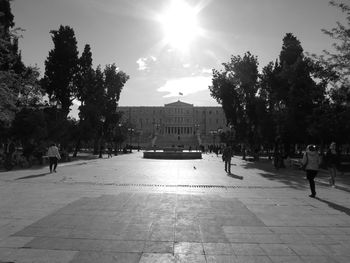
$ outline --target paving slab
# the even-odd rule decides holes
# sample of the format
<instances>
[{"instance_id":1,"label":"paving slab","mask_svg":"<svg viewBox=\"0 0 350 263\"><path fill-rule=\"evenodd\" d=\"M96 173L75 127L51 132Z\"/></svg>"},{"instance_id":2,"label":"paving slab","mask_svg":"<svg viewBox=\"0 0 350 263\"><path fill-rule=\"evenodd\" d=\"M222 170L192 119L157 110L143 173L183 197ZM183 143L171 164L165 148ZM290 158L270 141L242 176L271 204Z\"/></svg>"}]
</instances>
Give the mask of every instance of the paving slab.
<instances>
[{"instance_id":1,"label":"paving slab","mask_svg":"<svg viewBox=\"0 0 350 263\"><path fill-rule=\"evenodd\" d=\"M327 174L321 172L316 183L318 198L308 198L309 188L303 172L290 169L275 171L269 162L250 163L234 157L232 171L236 176L229 176L224 172L221 158L214 155L203 155L203 160L155 160L143 159L141 152L104 159L87 161L73 165L60 165L56 174L47 174L47 168L13 171L0 174L0 262L232 262L350 262L350 191L346 180L342 178L339 187L333 188L324 183Z\"/></svg>"}]
</instances>

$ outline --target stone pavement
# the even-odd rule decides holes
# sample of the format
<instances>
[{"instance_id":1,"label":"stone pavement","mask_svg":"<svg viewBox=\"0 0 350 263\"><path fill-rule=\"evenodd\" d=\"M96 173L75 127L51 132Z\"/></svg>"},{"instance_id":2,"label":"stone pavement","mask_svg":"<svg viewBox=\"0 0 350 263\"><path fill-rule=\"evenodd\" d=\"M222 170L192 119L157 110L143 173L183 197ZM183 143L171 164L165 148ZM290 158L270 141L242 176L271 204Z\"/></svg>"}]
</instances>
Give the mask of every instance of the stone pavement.
<instances>
[{"instance_id":1,"label":"stone pavement","mask_svg":"<svg viewBox=\"0 0 350 263\"><path fill-rule=\"evenodd\" d=\"M108 159L83 161L59 165L57 173L47 173L48 167L0 173L0 262L58 262L62 263L117 262L260 262L350 262L350 186L348 173L339 177L336 189L327 185L327 174L323 172L319 174L316 188L318 199L309 198L308 184L302 171L287 169L275 171L270 162L249 163L234 157L231 176L226 174L221 159L213 155L204 155L202 160L157 160L143 159L142 152L118 156Z\"/></svg>"}]
</instances>

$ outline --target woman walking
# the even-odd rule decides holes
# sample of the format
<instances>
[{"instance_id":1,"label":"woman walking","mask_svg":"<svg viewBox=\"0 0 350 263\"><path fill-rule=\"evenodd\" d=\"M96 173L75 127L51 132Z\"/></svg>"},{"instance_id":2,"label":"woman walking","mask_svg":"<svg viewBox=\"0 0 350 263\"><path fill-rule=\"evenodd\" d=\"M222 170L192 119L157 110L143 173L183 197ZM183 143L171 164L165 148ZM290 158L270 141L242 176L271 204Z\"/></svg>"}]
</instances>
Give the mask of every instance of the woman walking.
<instances>
[{"instance_id":1,"label":"woman walking","mask_svg":"<svg viewBox=\"0 0 350 263\"><path fill-rule=\"evenodd\" d=\"M311 192L311 196L310 194L309 197L316 198L315 182L314 180L318 172L320 161L320 159L315 145L308 145L302 159L302 164L304 168L305 166L306 176L309 182Z\"/></svg>"}]
</instances>

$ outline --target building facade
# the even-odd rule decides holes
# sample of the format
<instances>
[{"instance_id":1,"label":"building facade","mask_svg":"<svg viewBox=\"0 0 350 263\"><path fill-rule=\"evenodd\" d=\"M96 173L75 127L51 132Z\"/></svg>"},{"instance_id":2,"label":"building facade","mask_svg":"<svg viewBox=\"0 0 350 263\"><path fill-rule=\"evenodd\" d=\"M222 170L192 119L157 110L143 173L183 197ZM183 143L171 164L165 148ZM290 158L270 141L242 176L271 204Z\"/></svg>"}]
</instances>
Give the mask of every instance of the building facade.
<instances>
[{"instance_id":1,"label":"building facade","mask_svg":"<svg viewBox=\"0 0 350 263\"><path fill-rule=\"evenodd\" d=\"M181 145L214 144L219 143L219 138L218 133L227 130L225 115L221 107L198 107L191 104L180 101L172 102L163 106L122 106L118 107L118 111L123 113L122 122L132 128L134 138L133 142L145 146L149 143L152 145L165 146L183 144Z\"/></svg>"}]
</instances>

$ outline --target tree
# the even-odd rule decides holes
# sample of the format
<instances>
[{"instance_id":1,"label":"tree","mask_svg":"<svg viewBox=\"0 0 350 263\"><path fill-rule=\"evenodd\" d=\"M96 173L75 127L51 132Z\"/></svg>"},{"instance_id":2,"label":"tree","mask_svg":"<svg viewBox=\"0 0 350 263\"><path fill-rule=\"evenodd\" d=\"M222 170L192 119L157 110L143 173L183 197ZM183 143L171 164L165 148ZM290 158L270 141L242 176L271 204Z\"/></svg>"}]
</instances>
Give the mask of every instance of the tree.
<instances>
[{"instance_id":1,"label":"tree","mask_svg":"<svg viewBox=\"0 0 350 263\"><path fill-rule=\"evenodd\" d=\"M10 6L10 1L6 0L1 0L0 3L0 132L3 138L4 134L10 128L17 112L26 107L36 107L41 101L43 94L38 82L39 73L37 69L32 67L27 67L23 64L20 52L18 48L18 35L16 34L16 30L11 30L14 24Z\"/></svg>"},{"instance_id":2,"label":"tree","mask_svg":"<svg viewBox=\"0 0 350 263\"><path fill-rule=\"evenodd\" d=\"M81 107L80 116L84 118L84 125L87 125L90 129L91 133L90 138L94 138L94 154L98 153L97 145L102 133L102 127L103 123L102 122L105 105L105 88L104 75L102 71L100 66L98 66L95 71L94 80L93 85L91 90L88 94L88 96L83 106Z\"/></svg>"},{"instance_id":3,"label":"tree","mask_svg":"<svg viewBox=\"0 0 350 263\"><path fill-rule=\"evenodd\" d=\"M38 145L42 142L46 140L47 136L47 123L45 117L45 112L40 109L28 108L24 108L16 114L15 119L12 126L12 134L16 140L20 141L23 148L23 153L29 162L31 156L35 150Z\"/></svg>"},{"instance_id":4,"label":"tree","mask_svg":"<svg viewBox=\"0 0 350 263\"><path fill-rule=\"evenodd\" d=\"M80 120L77 128L76 135L76 143L75 150L72 157L75 157L80 147L81 141L86 141L90 139L94 134L96 129L93 115L99 114L98 112L89 110L89 107L94 107L93 103L94 96L96 95L94 90L96 86L95 84L96 80L95 78L96 74L92 67L92 55L90 46L88 44L84 46L84 50L79 60L78 67L79 69L76 76L77 94L76 93L77 99L82 103L79 107L80 112L79 113ZM103 91L103 87L99 88Z\"/></svg>"},{"instance_id":5,"label":"tree","mask_svg":"<svg viewBox=\"0 0 350 263\"><path fill-rule=\"evenodd\" d=\"M77 93L75 78L78 71L78 56L77 43L74 31L71 27L61 25L59 29L50 31L54 45L54 48L50 51L45 63L45 74L42 80L42 84L48 94L51 101L56 101L62 105L62 118L67 118L73 101Z\"/></svg>"},{"instance_id":6,"label":"tree","mask_svg":"<svg viewBox=\"0 0 350 263\"><path fill-rule=\"evenodd\" d=\"M312 68L309 63L309 60L304 57L303 50L299 41L292 33L287 33L283 40L282 49L279 58L279 64L275 69L275 73L277 77L279 86L273 90L277 110L279 108L277 124L278 132L284 143L286 152L289 153L289 149L290 145L300 142L306 142L307 136L308 116L312 114L314 107L321 103L324 97L324 86L316 84L312 77Z\"/></svg>"},{"instance_id":7,"label":"tree","mask_svg":"<svg viewBox=\"0 0 350 263\"><path fill-rule=\"evenodd\" d=\"M5 39L10 37L10 27L11 29L14 25L14 17L11 11L10 2L9 0L0 0L0 34L2 39Z\"/></svg>"},{"instance_id":8,"label":"tree","mask_svg":"<svg viewBox=\"0 0 350 263\"><path fill-rule=\"evenodd\" d=\"M338 21L336 26L330 29L322 29L323 32L330 37L335 40L334 45L333 43L334 51L332 52L324 50L324 55L319 57L322 62L333 69L339 74L340 78L340 86L347 86L349 89L350 83L350 32L350 5L343 3L338 3L334 1L330 1L330 5L340 9L344 13L346 14L347 26L344 25Z\"/></svg>"},{"instance_id":9,"label":"tree","mask_svg":"<svg viewBox=\"0 0 350 263\"><path fill-rule=\"evenodd\" d=\"M254 144L256 143L255 137L259 129L256 107L258 105L257 100L258 82L258 64L257 57L252 55L249 51L242 56L232 56L231 61L227 63L223 63L224 70L213 70L213 75L212 84L209 88L212 97L216 99L222 106L226 116L228 123L234 126L236 131L236 137L239 141Z\"/></svg>"},{"instance_id":10,"label":"tree","mask_svg":"<svg viewBox=\"0 0 350 263\"><path fill-rule=\"evenodd\" d=\"M345 25L338 21L332 29L322 29L323 32L334 40L333 46L334 50L330 51L324 50L323 55L319 56L314 54L312 56L314 64L315 64L324 69L321 73L327 80L327 84L331 83L333 85L328 88L328 99L324 106L314 113L315 118L319 112L325 113L322 117L323 121L317 125L316 122L313 126L313 131L316 132L315 126L316 127L323 131L328 131L326 134L322 132L322 136L323 141L330 143L331 140L341 143L349 142L350 138L350 121L349 117L350 111L350 30L350 8L349 4L341 3L334 1L330 1L330 5L337 8L343 13L344 13L347 24Z\"/></svg>"},{"instance_id":11,"label":"tree","mask_svg":"<svg viewBox=\"0 0 350 263\"><path fill-rule=\"evenodd\" d=\"M122 89L129 78L127 74L117 68L115 64L110 65L106 65L104 72L104 85L106 90L105 99L105 106L103 114L105 118L104 128L104 134L110 137L113 133L119 120L119 116L117 113L117 109L118 103Z\"/></svg>"}]
</instances>

